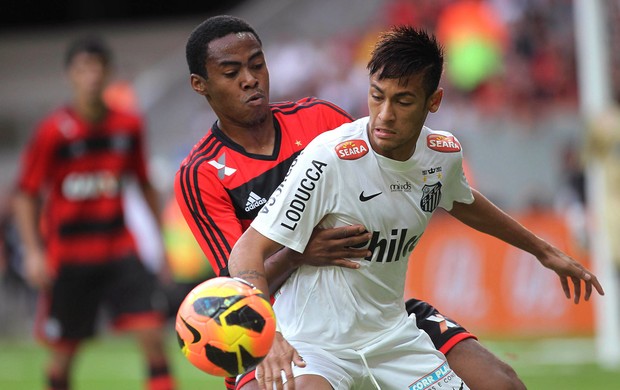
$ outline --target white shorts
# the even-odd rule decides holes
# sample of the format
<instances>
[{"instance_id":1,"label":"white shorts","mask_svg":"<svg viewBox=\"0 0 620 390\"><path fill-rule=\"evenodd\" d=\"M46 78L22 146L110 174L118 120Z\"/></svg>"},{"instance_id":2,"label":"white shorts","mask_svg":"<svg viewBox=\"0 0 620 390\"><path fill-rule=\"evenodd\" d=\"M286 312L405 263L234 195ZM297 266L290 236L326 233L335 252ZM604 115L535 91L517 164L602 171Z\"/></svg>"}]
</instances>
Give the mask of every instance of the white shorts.
<instances>
[{"instance_id":1,"label":"white shorts","mask_svg":"<svg viewBox=\"0 0 620 390\"><path fill-rule=\"evenodd\" d=\"M413 318L409 319L402 329L395 329L381 337L379 341L360 350L327 351L310 343L295 341L289 341L307 363L304 368L293 366L294 377L311 374L325 377L335 390L346 389L367 390L436 390L469 389L457 375L449 367L444 355L435 349L428 335L418 329Z\"/></svg>"}]
</instances>

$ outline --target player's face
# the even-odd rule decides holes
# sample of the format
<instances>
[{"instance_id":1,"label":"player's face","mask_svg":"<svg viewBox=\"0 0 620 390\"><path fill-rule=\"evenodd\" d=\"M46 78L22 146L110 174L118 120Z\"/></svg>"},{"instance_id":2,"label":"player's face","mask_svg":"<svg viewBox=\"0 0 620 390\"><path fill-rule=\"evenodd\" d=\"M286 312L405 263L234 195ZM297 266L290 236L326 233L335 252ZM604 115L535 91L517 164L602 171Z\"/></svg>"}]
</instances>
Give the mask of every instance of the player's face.
<instances>
[{"instance_id":1,"label":"player's face","mask_svg":"<svg viewBox=\"0 0 620 390\"><path fill-rule=\"evenodd\" d=\"M250 33L236 33L211 41L208 47L208 59L206 63L207 79L192 74L192 86L199 93L204 95L221 122L230 122L243 126L255 126L265 121L270 114L269 103L269 75L261 45L254 35Z\"/></svg>"},{"instance_id":2,"label":"player's face","mask_svg":"<svg viewBox=\"0 0 620 390\"><path fill-rule=\"evenodd\" d=\"M436 112L439 107L443 93L442 89L438 89L428 98L422 86L422 75L415 75L403 80L395 79L381 79L375 74L370 77L370 85L368 99L370 118L368 127L369 137L373 150L379 154L394 160L404 161L410 158L415 150L416 143L427 116L429 112Z\"/></svg>"},{"instance_id":3,"label":"player's face","mask_svg":"<svg viewBox=\"0 0 620 390\"><path fill-rule=\"evenodd\" d=\"M93 102L101 99L102 94L106 84L109 73L109 69L103 62L100 56L86 52L82 52L75 55L71 61L67 69L67 73L77 99L89 102Z\"/></svg>"}]
</instances>

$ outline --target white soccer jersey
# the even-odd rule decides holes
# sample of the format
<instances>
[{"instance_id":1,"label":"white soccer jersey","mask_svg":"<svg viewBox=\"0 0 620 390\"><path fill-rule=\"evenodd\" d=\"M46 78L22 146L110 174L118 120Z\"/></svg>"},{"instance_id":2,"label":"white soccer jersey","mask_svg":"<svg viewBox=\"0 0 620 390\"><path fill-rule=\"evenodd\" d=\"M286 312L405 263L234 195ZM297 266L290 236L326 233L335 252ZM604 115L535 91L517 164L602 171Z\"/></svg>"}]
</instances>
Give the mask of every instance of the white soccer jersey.
<instances>
[{"instance_id":1,"label":"white soccer jersey","mask_svg":"<svg viewBox=\"0 0 620 390\"><path fill-rule=\"evenodd\" d=\"M310 342L329 351L359 350L371 344L391 329L401 325L407 318L404 303L404 288L409 256L423 233L433 212L439 207L450 210L454 202L472 203L473 195L462 170L462 153L458 141L449 133L423 128L412 157L404 162L392 160L377 154L371 149L367 133L368 116L320 135L311 142L293 165L284 180L252 223L252 227L268 238L302 253L316 225L327 228L360 223L372 233L372 239L364 245L372 252L372 256L355 260L362 266L357 270L333 266L323 267L303 266L293 273L279 291L274 307L282 333L287 340Z\"/></svg>"}]
</instances>

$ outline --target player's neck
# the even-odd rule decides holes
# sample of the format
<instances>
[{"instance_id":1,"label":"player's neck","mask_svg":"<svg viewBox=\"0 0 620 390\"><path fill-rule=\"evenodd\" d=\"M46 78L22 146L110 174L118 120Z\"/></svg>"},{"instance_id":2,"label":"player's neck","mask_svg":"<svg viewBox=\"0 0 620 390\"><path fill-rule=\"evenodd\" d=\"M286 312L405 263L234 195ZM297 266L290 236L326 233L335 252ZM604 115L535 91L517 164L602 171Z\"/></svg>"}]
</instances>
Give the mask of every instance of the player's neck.
<instances>
[{"instance_id":1,"label":"player's neck","mask_svg":"<svg viewBox=\"0 0 620 390\"><path fill-rule=\"evenodd\" d=\"M102 99L93 100L79 99L75 99L73 102L72 107L79 117L88 122L94 123L99 122L105 117L107 112L107 108L105 104Z\"/></svg>"},{"instance_id":2,"label":"player's neck","mask_svg":"<svg viewBox=\"0 0 620 390\"><path fill-rule=\"evenodd\" d=\"M269 156L273 154L275 143L275 128L272 115L270 115L263 121L250 127L237 125L230 123L223 124L221 121L218 121L218 126L223 133L236 143L244 148L247 153L265 155Z\"/></svg>"}]
</instances>

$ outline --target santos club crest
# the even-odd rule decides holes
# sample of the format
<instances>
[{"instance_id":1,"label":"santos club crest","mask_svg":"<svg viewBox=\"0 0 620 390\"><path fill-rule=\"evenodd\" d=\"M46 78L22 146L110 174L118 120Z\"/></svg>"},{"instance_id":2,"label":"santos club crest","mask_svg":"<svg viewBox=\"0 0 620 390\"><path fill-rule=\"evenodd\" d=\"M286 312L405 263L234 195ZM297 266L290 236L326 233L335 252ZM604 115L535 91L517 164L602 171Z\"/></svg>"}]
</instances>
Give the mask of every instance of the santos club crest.
<instances>
[{"instance_id":1,"label":"santos club crest","mask_svg":"<svg viewBox=\"0 0 620 390\"><path fill-rule=\"evenodd\" d=\"M439 204L441 197L441 191L442 183L438 182L432 185L424 185L422 189L422 197L420 202L420 206L422 210L429 213L434 211Z\"/></svg>"}]
</instances>

